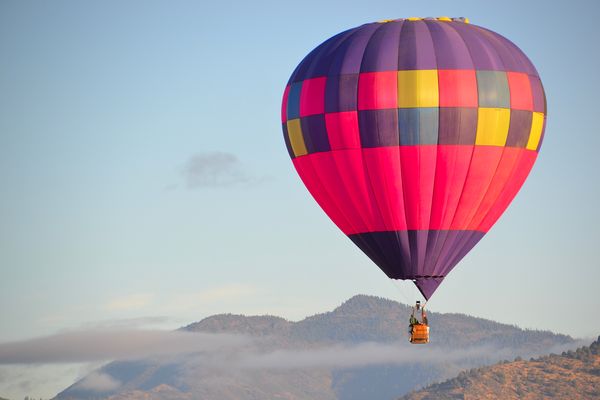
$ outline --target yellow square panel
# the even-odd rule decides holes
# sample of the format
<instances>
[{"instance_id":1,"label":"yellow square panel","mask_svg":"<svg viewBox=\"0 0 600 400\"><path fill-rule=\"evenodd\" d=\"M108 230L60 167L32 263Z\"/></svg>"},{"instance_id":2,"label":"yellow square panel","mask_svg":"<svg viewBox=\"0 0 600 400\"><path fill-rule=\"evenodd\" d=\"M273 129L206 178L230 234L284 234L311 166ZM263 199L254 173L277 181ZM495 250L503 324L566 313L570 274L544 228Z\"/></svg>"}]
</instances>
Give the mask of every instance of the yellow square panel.
<instances>
[{"instance_id":1,"label":"yellow square panel","mask_svg":"<svg viewBox=\"0 0 600 400\"><path fill-rule=\"evenodd\" d=\"M298 119L287 120L287 126L290 143L295 156L301 156L307 154L308 152L305 144L301 127L301 122L299 118Z\"/></svg>"},{"instance_id":2,"label":"yellow square panel","mask_svg":"<svg viewBox=\"0 0 600 400\"><path fill-rule=\"evenodd\" d=\"M398 108L438 107L439 103L438 70L411 70L409 71L398 71Z\"/></svg>"},{"instance_id":3,"label":"yellow square panel","mask_svg":"<svg viewBox=\"0 0 600 400\"><path fill-rule=\"evenodd\" d=\"M505 108L478 108L478 118L476 136L476 145L505 146L508 134L510 118L510 110Z\"/></svg>"},{"instance_id":4,"label":"yellow square panel","mask_svg":"<svg viewBox=\"0 0 600 400\"><path fill-rule=\"evenodd\" d=\"M526 148L530 150L536 150L538 146L541 136L543 128L544 120L544 114L539 112L533 112L532 124L528 142Z\"/></svg>"}]
</instances>

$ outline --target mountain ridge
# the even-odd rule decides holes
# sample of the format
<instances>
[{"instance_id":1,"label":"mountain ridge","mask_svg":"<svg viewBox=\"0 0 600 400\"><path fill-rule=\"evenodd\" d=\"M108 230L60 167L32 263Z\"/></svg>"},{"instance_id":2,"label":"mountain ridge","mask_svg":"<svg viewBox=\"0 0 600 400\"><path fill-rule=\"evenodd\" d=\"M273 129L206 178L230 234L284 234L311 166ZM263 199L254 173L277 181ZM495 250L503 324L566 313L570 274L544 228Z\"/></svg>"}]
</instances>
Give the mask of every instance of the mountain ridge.
<instances>
[{"instance_id":1,"label":"mountain ridge","mask_svg":"<svg viewBox=\"0 0 600 400\"><path fill-rule=\"evenodd\" d=\"M408 344L407 324L412 307L385 298L357 294L328 312L315 314L296 322L272 315L250 316L231 314L213 315L179 329L190 332L241 334L258 340L243 352L272 358L280 354L287 354L278 362L289 363L286 357L313 357L324 349L333 360L309 368L255 369L241 371L229 369L217 371L190 355L177 360L161 360L115 361L96 371L120 383L118 388L101 392L85 391L77 382L57 395L56 400L90 400L100 398L115 400L135 400L145 398L160 400L199 398L206 400L261 400L265 398L343 400L386 399L395 398L430 383L452 377L465 368L476 367L498 361L500 356L527 356L543 354L558 346L567 346L574 341L568 336L545 331L524 330L514 326L460 314L428 313L432 334L432 343L421 348ZM391 362L346 364L336 361L343 353L360 354L359 360L372 355L360 353L365 344L371 344L397 353L401 359ZM428 360L410 359L421 353L430 355ZM238 353L226 357L239 357Z\"/></svg>"},{"instance_id":2,"label":"mountain ridge","mask_svg":"<svg viewBox=\"0 0 600 400\"><path fill-rule=\"evenodd\" d=\"M562 355L553 354L532 358L528 362L518 358L511 362L505 361L490 366L482 367L461 372L458 376L440 383L436 383L403 396L398 400L428 400L483 399L530 400L552 398L580 400L600 399L600 337L588 346L581 347L574 351L562 352Z\"/></svg>"},{"instance_id":3,"label":"mountain ridge","mask_svg":"<svg viewBox=\"0 0 600 400\"><path fill-rule=\"evenodd\" d=\"M349 319L353 321L352 325L360 325L349 327L331 339L353 342L357 340L397 340L399 336L403 336L407 326L408 316L412 310L411 306L378 296L358 294L343 302L331 311L319 313L306 317L298 321L292 321L273 315L249 315L224 313L210 316L181 328L188 331L202 331L214 333L227 331L229 333L251 333L262 330L257 326L253 326L252 322L267 325L267 320L281 329L285 333L305 330L307 325L316 339L323 340L325 336L332 336L318 331L326 328L321 325L336 322L348 323ZM440 313L429 310L428 315L433 335L440 325L452 325L458 321L461 326L460 335L464 335L464 328L469 328L470 332L479 334L469 337L469 344L479 341L481 345L486 343L488 334L493 334L499 338L508 333L524 332L538 334L541 338L545 335L560 337L568 341L573 340L570 336L552 332L548 330L523 329L513 324L502 323L461 313ZM374 320L372 316L372 310L387 313L389 318L380 324L382 329L389 329L387 336L381 336L371 332L360 335L355 333L365 329L360 324L368 324ZM448 342L460 339L454 335L451 340L436 336L436 341Z\"/></svg>"}]
</instances>

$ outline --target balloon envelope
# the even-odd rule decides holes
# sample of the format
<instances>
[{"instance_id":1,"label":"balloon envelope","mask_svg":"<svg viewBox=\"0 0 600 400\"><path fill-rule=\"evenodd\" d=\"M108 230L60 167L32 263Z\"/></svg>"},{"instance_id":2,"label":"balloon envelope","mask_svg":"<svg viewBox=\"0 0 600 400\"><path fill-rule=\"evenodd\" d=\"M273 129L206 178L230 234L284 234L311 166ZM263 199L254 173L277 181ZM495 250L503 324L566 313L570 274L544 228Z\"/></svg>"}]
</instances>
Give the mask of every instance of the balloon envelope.
<instances>
[{"instance_id":1,"label":"balloon envelope","mask_svg":"<svg viewBox=\"0 0 600 400\"><path fill-rule=\"evenodd\" d=\"M488 231L508 206L524 182L535 161L543 139L546 117L545 95L537 70L520 49L507 39L489 30L457 20L441 19L404 19L366 24L341 33L324 42L303 59L291 76L283 96L282 123L285 142L298 174L316 201L339 228L391 278L413 280L425 298L429 298L444 278Z\"/></svg>"}]
</instances>

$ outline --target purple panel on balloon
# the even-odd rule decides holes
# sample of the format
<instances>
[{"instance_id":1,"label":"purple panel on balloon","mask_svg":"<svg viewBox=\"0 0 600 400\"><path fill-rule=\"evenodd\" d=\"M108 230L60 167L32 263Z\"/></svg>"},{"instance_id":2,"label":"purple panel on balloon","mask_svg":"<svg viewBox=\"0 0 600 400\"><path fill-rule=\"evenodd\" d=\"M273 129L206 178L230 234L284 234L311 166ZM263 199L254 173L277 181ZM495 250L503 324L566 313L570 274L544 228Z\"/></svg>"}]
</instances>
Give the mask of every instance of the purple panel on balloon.
<instances>
[{"instance_id":1,"label":"purple panel on balloon","mask_svg":"<svg viewBox=\"0 0 600 400\"><path fill-rule=\"evenodd\" d=\"M360 133L361 137L361 144L363 148L388 146L399 146L399 140L398 113L396 109L384 109L380 110L362 110L358 112Z\"/></svg>"},{"instance_id":2,"label":"purple panel on balloon","mask_svg":"<svg viewBox=\"0 0 600 400\"><path fill-rule=\"evenodd\" d=\"M361 28L354 28L338 34L324 42L308 54L300 63L290 78L289 83L296 82L311 78L327 75L333 61L331 57L325 56L329 53L332 53L337 51L341 44L357 30Z\"/></svg>"},{"instance_id":3,"label":"purple panel on balloon","mask_svg":"<svg viewBox=\"0 0 600 400\"><path fill-rule=\"evenodd\" d=\"M484 37L476 32L467 24L452 24L451 27L456 30L464 41L468 49L476 70L505 71L504 64L489 41Z\"/></svg>"},{"instance_id":4,"label":"purple panel on balloon","mask_svg":"<svg viewBox=\"0 0 600 400\"><path fill-rule=\"evenodd\" d=\"M422 294L426 299L430 298L442 282L444 278L417 278L414 282L417 287Z\"/></svg>"},{"instance_id":5,"label":"purple panel on balloon","mask_svg":"<svg viewBox=\"0 0 600 400\"><path fill-rule=\"evenodd\" d=\"M530 76L530 82L532 91L533 101L534 110L532 111L546 113L546 101L544 92L540 78L536 76Z\"/></svg>"},{"instance_id":6,"label":"purple panel on balloon","mask_svg":"<svg viewBox=\"0 0 600 400\"><path fill-rule=\"evenodd\" d=\"M424 21L417 21L404 24L401 33L399 45L399 63L398 61L399 70L428 70L437 68L435 52L431 35Z\"/></svg>"},{"instance_id":7,"label":"purple panel on balloon","mask_svg":"<svg viewBox=\"0 0 600 400\"><path fill-rule=\"evenodd\" d=\"M398 62L399 40L402 23L387 23L382 25L373 35L368 43L364 53L363 60L361 64L361 72L369 72L394 71L398 69Z\"/></svg>"},{"instance_id":8,"label":"purple panel on balloon","mask_svg":"<svg viewBox=\"0 0 600 400\"><path fill-rule=\"evenodd\" d=\"M387 276L393 279L410 279L420 282L426 299L431 295L439 283L467 253L485 234L484 232L459 230L419 231L409 230L411 231L393 231L362 233L348 236L351 240L385 272Z\"/></svg>"},{"instance_id":9,"label":"purple panel on balloon","mask_svg":"<svg viewBox=\"0 0 600 400\"><path fill-rule=\"evenodd\" d=\"M475 145L478 116L478 112L477 108L449 107L441 107L439 110L439 121L438 144L443 145Z\"/></svg>"},{"instance_id":10,"label":"purple panel on balloon","mask_svg":"<svg viewBox=\"0 0 600 400\"><path fill-rule=\"evenodd\" d=\"M357 32L350 37L348 39L340 48L340 59L334 60L339 64L332 64L330 75L336 67L340 74L355 74L360 73L365 49L369 41L374 33L380 25L378 24L369 24L359 27Z\"/></svg>"},{"instance_id":11,"label":"purple panel on balloon","mask_svg":"<svg viewBox=\"0 0 600 400\"><path fill-rule=\"evenodd\" d=\"M438 69L461 69L465 70L474 68L473 63L465 43L458 33L446 24L435 21L425 21L431 33L434 45Z\"/></svg>"},{"instance_id":12,"label":"purple panel on balloon","mask_svg":"<svg viewBox=\"0 0 600 400\"><path fill-rule=\"evenodd\" d=\"M511 110L509 128L506 146L524 148L527 144L529 138L532 122L532 112L524 110Z\"/></svg>"},{"instance_id":13,"label":"purple panel on balloon","mask_svg":"<svg viewBox=\"0 0 600 400\"><path fill-rule=\"evenodd\" d=\"M328 138L324 114L319 114L301 118L301 127L306 147L309 153L327 151L331 150Z\"/></svg>"},{"instance_id":14,"label":"purple panel on balloon","mask_svg":"<svg viewBox=\"0 0 600 400\"><path fill-rule=\"evenodd\" d=\"M325 97L325 112L329 113L336 112L353 111L357 110L358 74L350 74L348 75L340 75L329 77L326 82Z\"/></svg>"},{"instance_id":15,"label":"purple panel on balloon","mask_svg":"<svg viewBox=\"0 0 600 400\"><path fill-rule=\"evenodd\" d=\"M506 71L518 72L522 72L537 76L538 74L534 67L525 55L511 42L507 39L496 33L475 25L472 25L474 31L486 38L494 50L501 59Z\"/></svg>"}]
</instances>

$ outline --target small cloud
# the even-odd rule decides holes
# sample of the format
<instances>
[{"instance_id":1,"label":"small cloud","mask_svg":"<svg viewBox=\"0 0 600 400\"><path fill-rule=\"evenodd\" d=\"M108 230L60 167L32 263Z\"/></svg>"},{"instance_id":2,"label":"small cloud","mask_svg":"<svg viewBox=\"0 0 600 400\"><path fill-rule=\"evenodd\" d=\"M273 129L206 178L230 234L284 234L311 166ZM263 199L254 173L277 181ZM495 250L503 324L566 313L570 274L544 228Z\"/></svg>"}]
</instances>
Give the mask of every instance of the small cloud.
<instances>
[{"instance_id":1,"label":"small cloud","mask_svg":"<svg viewBox=\"0 0 600 400\"><path fill-rule=\"evenodd\" d=\"M240 161L234 154L222 152L207 152L193 155L186 163L183 168L182 174L187 184L188 188L193 189L203 187L219 187L232 186L238 184L250 184L258 182L262 180L249 175L244 171Z\"/></svg>"},{"instance_id":2,"label":"small cloud","mask_svg":"<svg viewBox=\"0 0 600 400\"><path fill-rule=\"evenodd\" d=\"M114 299L107 303L105 307L107 310L116 311L123 311L134 310L139 309L151 303L153 296L152 294L134 294L123 297Z\"/></svg>"},{"instance_id":3,"label":"small cloud","mask_svg":"<svg viewBox=\"0 0 600 400\"><path fill-rule=\"evenodd\" d=\"M121 386L121 382L107 374L99 372L93 372L77 384L77 388L95 391L100 392L112 391L117 389Z\"/></svg>"}]
</instances>

